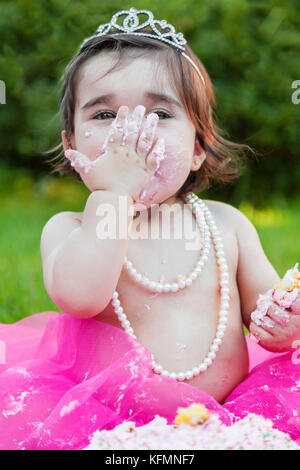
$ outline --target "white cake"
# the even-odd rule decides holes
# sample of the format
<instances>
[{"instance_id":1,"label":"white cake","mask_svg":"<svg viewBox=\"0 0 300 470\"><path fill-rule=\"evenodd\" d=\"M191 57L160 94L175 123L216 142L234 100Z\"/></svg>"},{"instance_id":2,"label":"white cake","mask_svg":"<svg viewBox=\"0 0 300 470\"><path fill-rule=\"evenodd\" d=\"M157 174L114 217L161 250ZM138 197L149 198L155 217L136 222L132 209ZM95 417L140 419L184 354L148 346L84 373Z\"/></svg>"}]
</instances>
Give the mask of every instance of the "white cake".
<instances>
[{"instance_id":1,"label":"white cake","mask_svg":"<svg viewBox=\"0 0 300 470\"><path fill-rule=\"evenodd\" d=\"M287 434L273 428L272 421L255 414L251 414L228 427L220 421L217 414L210 415L206 410L207 414L204 419L198 419L195 413L178 414L174 422L179 424L168 425L166 419L157 415L152 421L145 425L136 427L134 422L125 421L111 430L96 431L90 438L90 443L84 450L187 450L287 450L300 450L300 446ZM189 412L193 406L205 408L201 405L193 404L188 409L179 408Z\"/></svg>"}]
</instances>

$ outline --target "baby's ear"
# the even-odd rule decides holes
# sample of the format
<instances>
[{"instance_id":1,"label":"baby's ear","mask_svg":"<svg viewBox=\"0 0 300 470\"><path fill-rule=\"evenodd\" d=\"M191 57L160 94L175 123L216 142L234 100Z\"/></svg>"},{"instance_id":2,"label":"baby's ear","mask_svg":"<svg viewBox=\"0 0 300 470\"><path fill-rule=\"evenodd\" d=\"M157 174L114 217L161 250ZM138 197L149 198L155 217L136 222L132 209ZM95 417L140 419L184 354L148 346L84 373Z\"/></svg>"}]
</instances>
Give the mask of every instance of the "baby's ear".
<instances>
[{"instance_id":1,"label":"baby's ear","mask_svg":"<svg viewBox=\"0 0 300 470\"><path fill-rule=\"evenodd\" d=\"M200 144L198 139L196 138L195 142L195 146L192 164L191 167L191 171L198 171L206 157L206 154Z\"/></svg>"},{"instance_id":2,"label":"baby's ear","mask_svg":"<svg viewBox=\"0 0 300 470\"><path fill-rule=\"evenodd\" d=\"M68 139L67 135L65 130L64 129L61 133L62 141L64 150L70 149L75 149L75 146L73 136L71 136L71 139Z\"/></svg>"},{"instance_id":3,"label":"baby's ear","mask_svg":"<svg viewBox=\"0 0 300 470\"><path fill-rule=\"evenodd\" d=\"M201 155L203 152L204 151L201 145L200 144L199 140L196 136L195 142L194 153L196 155Z\"/></svg>"}]
</instances>

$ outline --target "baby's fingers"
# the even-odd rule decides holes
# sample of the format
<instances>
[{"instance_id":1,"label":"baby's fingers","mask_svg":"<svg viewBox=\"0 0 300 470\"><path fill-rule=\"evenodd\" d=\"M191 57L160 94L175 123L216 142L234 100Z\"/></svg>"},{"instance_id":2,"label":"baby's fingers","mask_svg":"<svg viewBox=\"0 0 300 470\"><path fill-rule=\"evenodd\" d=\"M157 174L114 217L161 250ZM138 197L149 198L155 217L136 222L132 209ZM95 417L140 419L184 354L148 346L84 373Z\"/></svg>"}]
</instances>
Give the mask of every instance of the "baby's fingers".
<instances>
[{"instance_id":1,"label":"baby's fingers","mask_svg":"<svg viewBox=\"0 0 300 470\"><path fill-rule=\"evenodd\" d=\"M259 326L252 321L251 321L249 326L249 330L252 335L254 335L257 340L261 343L272 343L273 339L273 335L264 329L263 327Z\"/></svg>"},{"instance_id":2,"label":"baby's fingers","mask_svg":"<svg viewBox=\"0 0 300 470\"><path fill-rule=\"evenodd\" d=\"M152 113L150 114L149 114L143 129L139 137L139 139L137 143L137 153L142 157L146 158L152 147L154 139L156 127L159 119L157 114L153 113Z\"/></svg>"},{"instance_id":3,"label":"baby's fingers","mask_svg":"<svg viewBox=\"0 0 300 470\"><path fill-rule=\"evenodd\" d=\"M156 142L154 146L147 159L146 163L148 167L151 171L155 171L159 168L161 160L165 159L165 142L163 138L159 138Z\"/></svg>"},{"instance_id":4,"label":"baby's fingers","mask_svg":"<svg viewBox=\"0 0 300 470\"><path fill-rule=\"evenodd\" d=\"M291 318L289 312L285 309L274 304L275 305L270 306L267 313L268 317L278 324L278 325L285 326L287 325Z\"/></svg>"}]
</instances>

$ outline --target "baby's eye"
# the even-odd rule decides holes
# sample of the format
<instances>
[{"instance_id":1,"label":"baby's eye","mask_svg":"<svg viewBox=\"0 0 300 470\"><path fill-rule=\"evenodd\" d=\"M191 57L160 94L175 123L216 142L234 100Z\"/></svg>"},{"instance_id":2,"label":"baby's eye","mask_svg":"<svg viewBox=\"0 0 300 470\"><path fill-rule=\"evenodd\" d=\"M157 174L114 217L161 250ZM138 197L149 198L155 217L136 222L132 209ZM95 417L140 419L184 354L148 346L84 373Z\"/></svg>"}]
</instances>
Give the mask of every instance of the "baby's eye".
<instances>
[{"instance_id":1,"label":"baby's eye","mask_svg":"<svg viewBox=\"0 0 300 470\"><path fill-rule=\"evenodd\" d=\"M104 119L100 118L98 118L98 116L102 116L106 114L110 115L114 115L113 120L116 116L115 113L113 113L109 111L100 111L102 112L97 112L93 117L93 119L106 120L104 117Z\"/></svg>"}]
</instances>

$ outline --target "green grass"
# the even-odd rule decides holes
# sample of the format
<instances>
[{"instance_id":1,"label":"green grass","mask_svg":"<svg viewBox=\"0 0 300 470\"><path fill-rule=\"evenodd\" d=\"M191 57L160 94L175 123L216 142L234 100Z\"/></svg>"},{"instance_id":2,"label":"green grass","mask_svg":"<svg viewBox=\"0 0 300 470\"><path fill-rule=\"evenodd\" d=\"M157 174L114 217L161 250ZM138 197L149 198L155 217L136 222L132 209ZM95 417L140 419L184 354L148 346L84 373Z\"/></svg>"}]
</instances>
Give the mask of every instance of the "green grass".
<instances>
[{"instance_id":1,"label":"green grass","mask_svg":"<svg viewBox=\"0 0 300 470\"><path fill-rule=\"evenodd\" d=\"M47 310L60 310L49 298L43 284L42 269L40 255L40 238L43 227L49 218L56 213L67 210L82 211L89 192L81 183L69 177L56 178L48 177L35 181L23 171L13 171L2 168L0 172L0 317L0 323L11 323L29 315ZM300 241L299 237L300 229L300 200L287 202L279 208L272 207L256 210L248 203L244 203L239 207L256 226L264 249L266 254L280 276L284 274L286 270L294 265L300 259Z\"/></svg>"}]
</instances>

